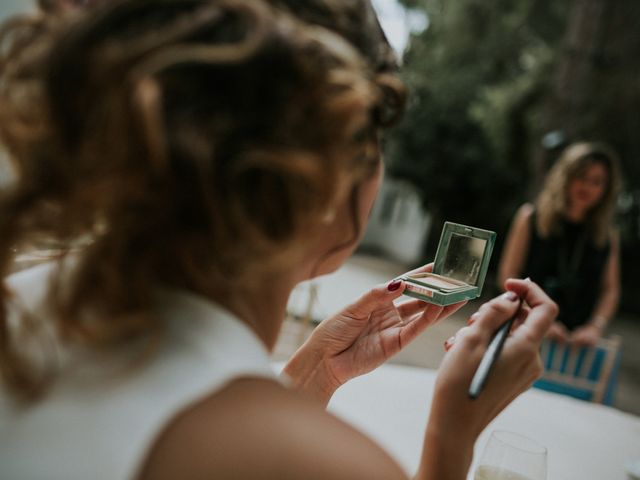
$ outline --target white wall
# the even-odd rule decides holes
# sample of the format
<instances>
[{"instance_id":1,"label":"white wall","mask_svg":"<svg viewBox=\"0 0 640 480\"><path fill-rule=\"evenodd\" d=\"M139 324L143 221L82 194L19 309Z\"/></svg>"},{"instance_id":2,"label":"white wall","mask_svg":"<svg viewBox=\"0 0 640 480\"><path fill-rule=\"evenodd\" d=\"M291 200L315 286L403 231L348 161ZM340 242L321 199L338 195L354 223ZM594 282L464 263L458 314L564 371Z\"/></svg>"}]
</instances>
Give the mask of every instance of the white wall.
<instances>
[{"instance_id":1,"label":"white wall","mask_svg":"<svg viewBox=\"0 0 640 480\"><path fill-rule=\"evenodd\" d=\"M3 19L13 14L18 13L22 11L26 11L35 7L35 1L19 0L0 0L0 19Z\"/></svg>"},{"instance_id":2,"label":"white wall","mask_svg":"<svg viewBox=\"0 0 640 480\"><path fill-rule=\"evenodd\" d=\"M387 177L384 182L373 209L362 245L365 248L382 251L391 258L407 265L411 265L420 260L430 227L430 218L428 214L422 207L420 197L415 188L408 183Z\"/></svg>"}]
</instances>

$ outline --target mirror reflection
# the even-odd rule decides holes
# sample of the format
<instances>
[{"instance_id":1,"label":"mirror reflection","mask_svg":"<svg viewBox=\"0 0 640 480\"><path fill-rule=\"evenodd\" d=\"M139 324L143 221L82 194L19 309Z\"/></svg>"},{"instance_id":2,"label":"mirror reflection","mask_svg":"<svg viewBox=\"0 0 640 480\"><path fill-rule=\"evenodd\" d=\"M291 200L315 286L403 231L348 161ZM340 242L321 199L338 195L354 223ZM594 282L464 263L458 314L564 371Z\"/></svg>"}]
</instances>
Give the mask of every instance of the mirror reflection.
<instances>
[{"instance_id":1,"label":"mirror reflection","mask_svg":"<svg viewBox=\"0 0 640 480\"><path fill-rule=\"evenodd\" d=\"M443 274L448 277L462 281L468 284L476 285L487 240L470 237L454 233L451 236L443 268Z\"/></svg>"}]
</instances>

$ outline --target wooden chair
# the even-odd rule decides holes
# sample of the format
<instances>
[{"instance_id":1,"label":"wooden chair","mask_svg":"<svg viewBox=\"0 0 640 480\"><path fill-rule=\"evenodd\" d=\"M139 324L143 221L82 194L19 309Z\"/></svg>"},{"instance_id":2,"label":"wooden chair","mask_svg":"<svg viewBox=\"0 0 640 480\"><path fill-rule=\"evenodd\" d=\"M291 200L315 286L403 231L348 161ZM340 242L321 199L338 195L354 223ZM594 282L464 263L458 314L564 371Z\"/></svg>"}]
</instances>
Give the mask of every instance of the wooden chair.
<instances>
[{"instance_id":1,"label":"wooden chair","mask_svg":"<svg viewBox=\"0 0 640 480\"><path fill-rule=\"evenodd\" d=\"M621 340L620 336L614 335L609 338L602 338L596 346L592 348L574 346L570 344L562 344L546 340L541 347L541 356L545 369L541 378L533 384L534 388L567 395L587 401L609 405L613 405L617 372L619 365Z\"/></svg>"}]
</instances>

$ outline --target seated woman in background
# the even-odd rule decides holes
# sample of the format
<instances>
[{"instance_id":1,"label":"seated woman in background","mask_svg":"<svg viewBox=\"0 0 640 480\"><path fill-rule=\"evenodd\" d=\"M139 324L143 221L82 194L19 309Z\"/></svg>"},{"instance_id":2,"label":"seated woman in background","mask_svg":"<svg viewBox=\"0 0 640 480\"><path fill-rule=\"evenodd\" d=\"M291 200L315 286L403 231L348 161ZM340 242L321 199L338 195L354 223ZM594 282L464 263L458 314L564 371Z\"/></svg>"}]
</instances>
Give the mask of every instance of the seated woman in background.
<instances>
[{"instance_id":1,"label":"seated woman in background","mask_svg":"<svg viewBox=\"0 0 640 480\"><path fill-rule=\"evenodd\" d=\"M549 173L535 205L527 203L518 210L505 245L499 268L499 283L513 276L531 277L559 306L558 319L549 330L548 337L561 342L571 341L579 345L595 345L616 312L620 293L619 266L619 239L612 222L620 182L617 156L608 146L595 143L577 143L567 147Z\"/></svg>"},{"instance_id":2,"label":"seated woman in background","mask_svg":"<svg viewBox=\"0 0 640 480\"><path fill-rule=\"evenodd\" d=\"M92 479L301 478L312 479L407 478L399 466L375 443L324 410L334 391L348 380L377 367L435 321L461 306L438 307L415 300L395 306L405 286L397 280L373 289L343 311L324 321L285 367L284 382L272 373L269 354L276 343L291 291L298 282L336 270L353 251L362 234L382 176L379 134L402 110L404 88L395 75L395 60L369 3L363 0L123 0L102 2L84 12L63 9L54 14L13 21L6 26L0 66L0 135L13 161L15 180L0 196L0 267L4 273L0 319L0 478ZM418 479L464 479L472 458L474 442L487 424L540 374L539 344L557 308L534 282L511 279L505 284L509 292L484 304L450 349L440 369L424 441ZM511 335L480 399L470 400L467 388L494 331L518 309L517 296L529 303L520 313L521 326ZM6 277L17 248L44 238L66 248L62 259Z\"/></svg>"}]
</instances>

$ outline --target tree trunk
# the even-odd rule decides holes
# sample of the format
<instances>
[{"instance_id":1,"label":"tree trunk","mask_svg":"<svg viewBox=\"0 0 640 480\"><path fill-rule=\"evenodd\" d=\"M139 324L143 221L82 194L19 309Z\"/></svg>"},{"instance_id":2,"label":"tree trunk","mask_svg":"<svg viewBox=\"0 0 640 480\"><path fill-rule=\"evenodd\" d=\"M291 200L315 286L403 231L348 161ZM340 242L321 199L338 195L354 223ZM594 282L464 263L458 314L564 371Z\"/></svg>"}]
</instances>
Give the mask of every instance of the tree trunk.
<instances>
[{"instance_id":1,"label":"tree trunk","mask_svg":"<svg viewBox=\"0 0 640 480\"><path fill-rule=\"evenodd\" d=\"M636 0L573 0L564 40L546 109L546 119L545 130L562 132L567 143L579 140L599 140L611 143L622 156L626 174L640 183L640 169L637 165L640 155L640 138L636 135L640 128L640 46L638 23L640 19L640 3ZM538 188L557 151L549 152L540 145L536 149L532 168Z\"/></svg>"}]
</instances>

